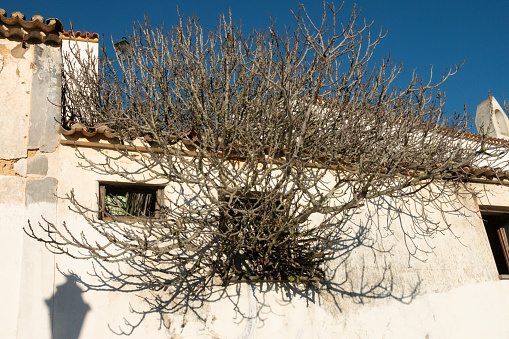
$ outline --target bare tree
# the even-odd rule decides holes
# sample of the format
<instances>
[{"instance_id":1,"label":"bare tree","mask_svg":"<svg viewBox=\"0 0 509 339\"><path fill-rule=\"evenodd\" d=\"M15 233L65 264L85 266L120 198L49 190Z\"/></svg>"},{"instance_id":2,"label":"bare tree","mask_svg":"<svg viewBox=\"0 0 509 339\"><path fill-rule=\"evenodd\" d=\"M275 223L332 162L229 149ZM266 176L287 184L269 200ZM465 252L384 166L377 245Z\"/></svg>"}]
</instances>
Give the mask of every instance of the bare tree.
<instances>
[{"instance_id":1,"label":"bare tree","mask_svg":"<svg viewBox=\"0 0 509 339\"><path fill-rule=\"evenodd\" d=\"M95 72L95 60L79 60L80 68L76 70L68 57L65 78L67 85L64 124L80 123L91 128L107 128L128 147L119 147L117 155L104 154L104 162L93 161L82 154L84 168L100 173L117 175L132 183L163 183L166 187L165 205L151 215L146 208L127 208L126 197L109 194L109 202L99 208L105 220L98 221L92 207L80 204L71 193L68 197L73 209L83 217L102 240L88 241L86 235L74 234L71 226L42 225L48 234L42 237L29 230L30 235L45 242L52 251L101 262L125 262L132 268L125 276L126 288L143 286L156 291L186 284L196 291L219 279L224 283L243 281L288 281L305 285L316 285L328 279L327 262L361 245L365 239L365 229L352 234L346 230L349 218L365 204L385 196L403 209L416 202L424 208L413 210L416 222L406 226L405 233L425 237L446 229L448 225L428 217L427 210L448 212L440 197L455 201L469 173L465 169L488 159L485 140L466 142L463 135L471 125L466 113L445 114L443 97L437 87L458 70L454 67L433 82L413 74L407 86L397 87L395 81L404 68L387 57L374 67L371 62L374 50L384 36L382 32L372 34L370 25L358 20L359 13L355 8L347 18L332 4L325 5L322 18L314 21L302 5L294 15L294 28L278 32L273 21L266 29L246 35L230 16L221 16L215 29L205 32L196 18L181 20L168 33L147 23L138 26L129 38L130 48L117 64L108 62ZM135 170L121 167L116 160L122 157L137 165ZM151 205L140 192L134 204Z\"/></svg>"}]
</instances>

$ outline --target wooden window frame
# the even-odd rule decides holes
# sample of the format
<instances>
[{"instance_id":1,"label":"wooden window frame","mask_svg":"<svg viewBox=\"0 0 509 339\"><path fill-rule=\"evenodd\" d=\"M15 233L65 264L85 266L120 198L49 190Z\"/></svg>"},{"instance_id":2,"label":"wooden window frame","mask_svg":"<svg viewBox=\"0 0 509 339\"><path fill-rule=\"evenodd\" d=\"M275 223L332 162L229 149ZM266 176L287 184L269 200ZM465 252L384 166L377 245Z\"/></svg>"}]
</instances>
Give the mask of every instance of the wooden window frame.
<instances>
[{"instance_id":1,"label":"wooden window frame","mask_svg":"<svg viewBox=\"0 0 509 339\"><path fill-rule=\"evenodd\" d=\"M99 182L99 220L110 221L114 219L106 215L105 210L106 198L108 191L112 191L123 192L121 191L136 193L150 193L155 195L155 201L154 216L147 216L150 218L160 218L161 214L160 212L164 204L164 191L165 187L160 185L149 185L128 183L116 182ZM138 218L133 216L115 216L115 219L132 220Z\"/></svg>"},{"instance_id":2,"label":"wooden window frame","mask_svg":"<svg viewBox=\"0 0 509 339\"><path fill-rule=\"evenodd\" d=\"M484 226L489 242L491 251L497 267L497 270L501 279L509 279L509 238L508 234L509 224L509 209L503 207L485 206L481 206L480 210Z\"/></svg>"}]
</instances>

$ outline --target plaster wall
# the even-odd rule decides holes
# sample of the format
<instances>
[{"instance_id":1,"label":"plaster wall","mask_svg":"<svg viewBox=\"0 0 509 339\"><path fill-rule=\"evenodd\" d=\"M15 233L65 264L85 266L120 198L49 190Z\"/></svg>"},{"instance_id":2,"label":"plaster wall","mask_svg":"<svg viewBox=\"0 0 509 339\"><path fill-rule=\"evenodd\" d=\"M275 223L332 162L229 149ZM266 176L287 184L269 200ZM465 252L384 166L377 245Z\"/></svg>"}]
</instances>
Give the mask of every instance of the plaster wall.
<instances>
[{"instance_id":1,"label":"plaster wall","mask_svg":"<svg viewBox=\"0 0 509 339\"><path fill-rule=\"evenodd\" d=\"M20 302L20 289L22 265L21 250L23 243L23 236L22 229L25 218L25 199L24 195L26 179L16 174L27 155L27 150L30 104L32 83L34 46L20 42L0 39L0 103L0 176L0 229L0 247L2 251L0 258L0 266L2 270L0 277L0 302L3 306L0 315L2 322L0 329L0 338L15 338L17 334L17 318Z\"/></svg>"},{"instance_id":2,"label":"plaster wall","mask_svg":"<svg viewBox=\"0 0 509 339\"><path fill-rule=\"evenodd\" d=\"M78 59L82 62L85 60L95 63L95 70L98 71L98 62L99 46L98 42L91 42L78 40L68 39L67 38L62 41L62 56L64 60L66 59L70 62L64 62L64 66L65 70L70 71L70 66L75 72L79 72L82 68Z\"/></svg>"},{"instance_id":3,"label":"plaster wall","mask_svg":"<svg viewBox=\"0 0 509 339\"><path fill-rule=\"evenodd\" d=\"M20 265L19 298L19 302L16 322L17 324L17 338L51 338L51 309L46 306L45 297L54 290L54 276L56 273L54 255L48 251L42 243L38 243L23 234L22 244L19 248L21 261ZM35 228L39 222L43 222L41 216L43 216L49 221L55 221L55 204L47 201L31 199L27 197L25 211L25 219L22 226L25 227L28 219ZM42 179L40 180L31 180L27 186L27 194L31 187L33 188L42 188L39 182L47 180ZM37 184L31 186L32 182Z\"/></svg>"},{"instance_id":4,"label":"plaster wall","mask_svg":"<svg viewBox=\"0 0 509 339\"><path fill-rule=\"evenodd\" d=\"M478 204L509 207L509 189L503 186L474 184L480 192L479 199L465 198L463 210L446 218L452 229L424 240L412 232L403 233L412 223L412 215L404 215L389 228L385 220L388 216L382 212L371 226L365 223L375 207L369 206L349 222L352 233L362 226L370 226L375 246L358 248L348 256L341 257L330 267L335 291L319 293L311 289L303 292L283 284L239 284L217 289L203 305L187 313L182 310L172 314L142 313L148 308L138 296L147 296L144 292L136 293L94 291L76 283L75 274L91 284L95 281L90 275L98 266L90 260L75 260L62 256L53 256L40 244L24 236L21 230L22 222L4 230L4 247L17 254L10 260L2 257L13 279L1 286L13 293L2 297L10 306L1 315L14 323L2 330L2 337L31 338L117 338L120 332L130 333L130 338L262 338L269 337L292 338L369 338L373 337L400 338L416 337L441 338L476 338L481 337L506 338L509 334L504 322L508 315L506 305L509 300L509 281L500 281L480 216L476 211ZM20 221L43 222L42 215L50 222L64 223L74 231L86 230L88 226L80 216L69 210L67 202L61 198L73 190L78 200L93 209L97 208L99 181L122 181L119 177L101 175L79 167L85 162L79 159L74 147L59 145L54 153L32 152L27 158L27 174L1 178L7 191L18 185L26 185L26 194L17 193L14 197L0 201L1 207L12 212ZM81 147L80 152L90 159L101 160L102 156L97 149ZM372 299L364 297L374 287L380 294ZM122 159L118 165L134 166ZM3 224L11 221L10 216L4 216ZM130 313L130 307L141 313Z\"/></svg>"},{"instance_id":5,"label":"plaster wall","mask_svg":"<svg viewBox=\"0 0 509 339\"><path fill-rule=\"evenodd\" d=\"M0 153L0 159L18 159L26 156L26 150L28 139L28 126L32 86L32 82L34 46L20 42L0 39L0 101L2 104L0 108Z\"/></svg>"},{"instance_id":6,"label":"plaster wall","mask_svg":"<svg viewBox=\"0 0 509 339\"><path fill-rule=\"evenodd\" d=\"M56 154L45 154L37 153L24 158L29 164L35 159L49 159L50 168L43 172L46 166L40 166L41 161L37 160L27 175L0 176L0 243L3 254L0 258L0 266L2 270L0 281L0 288L8 293L2 293L0 297L3 307L0 312L0 316L3 320L0 329L0 338L51 338L50 322L49 321L52 309L45 303L45 298L53 293L55 275L57 271L55 266L54 255L47 250L44 245L28 238L22 229L27 227L27 220L33 227L38 227L39 222L56 222L56 179L46 175L54 173L57 162L55 158Z\"/></svg>"},{"instance_id":7,"label":"plaster wall","mask_svg":"<svg viewBox=\"0 0 509 339\"><path fill-rule=\"evenodd\" d=\"M60 96L60 72L61 66L60 47L0 39L0 136L0 247L2 251L0 258L0 266L2 270L0 277L0 300L2 304L0 334L0 338L35 338L51 336L50 325L46 319L50 312L44 303L43 297L53 290L55 268L53 255L47 251L43 244L35 242L24 234L23 230L29 220L36 226L43 215L46 220L56 222L56 195L57 180L52 175L58 163L53 152L59 143Z\"/></svg>"},{"instance_id":8,"label":"plaster wall","mask_svg":"<svg viewBox=\"0 0 509 339\"><path fill-rule=\"evenodd\" d=\"M158 314L144 314L144 320L131 333L130 338L213 338L264 338L269 337L292 338L406 338L410 337L437 338L476 338L480 337L505 338L509 335L509 328L503 325L508 314L506 306L509 301L509 282L499 279L482 221L476 210L479 202L472 197L463 199L466 207L458 213L448 215L445 222L439 214L435 216L444 226L446 221L451 225L451 229L425 239L412 232L402 232L411 228L412 215L403 215L388 228L384 212L378 216L370 231L376 241L374 247L360 247L347 256L339 258L332 266L332 279L335 291L320 293L310 289L305 292L281 284L240 284L217 290L211 299L193 312L180 312L163 315L160 319ZM116 338L115 332L131 332L132 328L124 320L136 325L143 315L129 312L129 304L137 311L146 310L146 306L134 293L89 291L84 293L84 286L75 285L74 296L79 294L85 319L64 330L70 333L80 324L80 338ZM62 196L73 189L77 199L87 206L96 209L99 181L121 180L111 176L104 176L79 168L75 150L68 146L61 146L57 149L59 162L55 176L58 181L58 195ZM59 269L68 276L55 271L55 286L65 286L70 277L69 270L83 278L93 272L94 267L90 261L77 261L58 255L55 259ZM482 199L509 207L509 188L491 184L488 188L478 186ZM57 207L57 224L65 222L75 230L87 229L79 215L70 211L64 201L59 200ZM365 223L373 209L369 206L350 223L352 232ZM83 147L79 149L86 156L96 160L102 159L98 150ZM365 298L371 288L378 288L379 298ZM159 327L161 319L166 326ZM63 309L72 306L61 304Z\"/></svg>"},{"instance_id":9,"label":"plaster wall","mask_svg":"<svg viewBox=\"0 0 509 339\"><path fill-rule=\"evenodd\" d=\"M0 274L0 290L3 291L0 295L0 303L5 306L0 310L0 316L3 324L0 328L0 337L7 338L15 338L19 302L21 267L21 250L23 242L23 233L21 231L24 219L24 196L23 192L24 184L22 177L0 175L0 212L0 247L2 251L0 258L0 266L2 269L2 274Z\"/></svg>"}]
</instances>

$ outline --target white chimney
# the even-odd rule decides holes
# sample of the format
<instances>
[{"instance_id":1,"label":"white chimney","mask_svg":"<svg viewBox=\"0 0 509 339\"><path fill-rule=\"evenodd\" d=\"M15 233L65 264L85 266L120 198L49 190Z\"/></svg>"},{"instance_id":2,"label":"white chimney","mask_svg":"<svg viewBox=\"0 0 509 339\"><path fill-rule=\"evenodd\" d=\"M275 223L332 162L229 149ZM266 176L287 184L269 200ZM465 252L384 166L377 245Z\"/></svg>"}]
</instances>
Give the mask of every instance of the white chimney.
<instances>
[{"instance_id":1,"label":"white chimney","mask_svg":"<svg viewBox=\"0 0 509 339\"><path fill-rule=\"evenodd\" d=\"M491 137L509 140L509 120L505 112L495 98L490 96L488 99L478 104L476 113L475 122L478 133Z\"/></svg>"}]
</instances>

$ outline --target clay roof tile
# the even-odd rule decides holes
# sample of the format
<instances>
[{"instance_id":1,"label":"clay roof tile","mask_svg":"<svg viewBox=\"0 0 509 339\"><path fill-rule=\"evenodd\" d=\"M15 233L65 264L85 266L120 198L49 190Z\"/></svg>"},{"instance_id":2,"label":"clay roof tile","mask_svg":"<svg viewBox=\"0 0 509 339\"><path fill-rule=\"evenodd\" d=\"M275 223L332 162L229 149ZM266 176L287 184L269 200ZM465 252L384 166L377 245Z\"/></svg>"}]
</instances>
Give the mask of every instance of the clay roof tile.
<instances>
[{"instance_id":1,"label":"clay roof tile","mask_svg":"<svg viewBox=\"0 0 509 339\"><path fill-rule=\"evenodd\" d=\"M73 32L72 30L68 30L63 32L63 38L71 40L74 39L81 41L98 42L99 34L97 33L91 33L87 31L83 32L79 31Z\"/></svg>"},{"instance_id":2,"label":"clay roof tile","mask_svg":"<svg viewBox=\"0 0 509 339\"><path fill-rule=\"evenodd\" d=\"M18 11L13 12L9 17L4 9L0 8L0 37L11 39L26 41L32 41L38 43L47 43L60 44L61 42L63 27L62 23L57 18L51 18L45 21L43 17L39 15L32 16L30 21L26 21L26 18L24 14Z\"/></svg>"}]
</instances>

